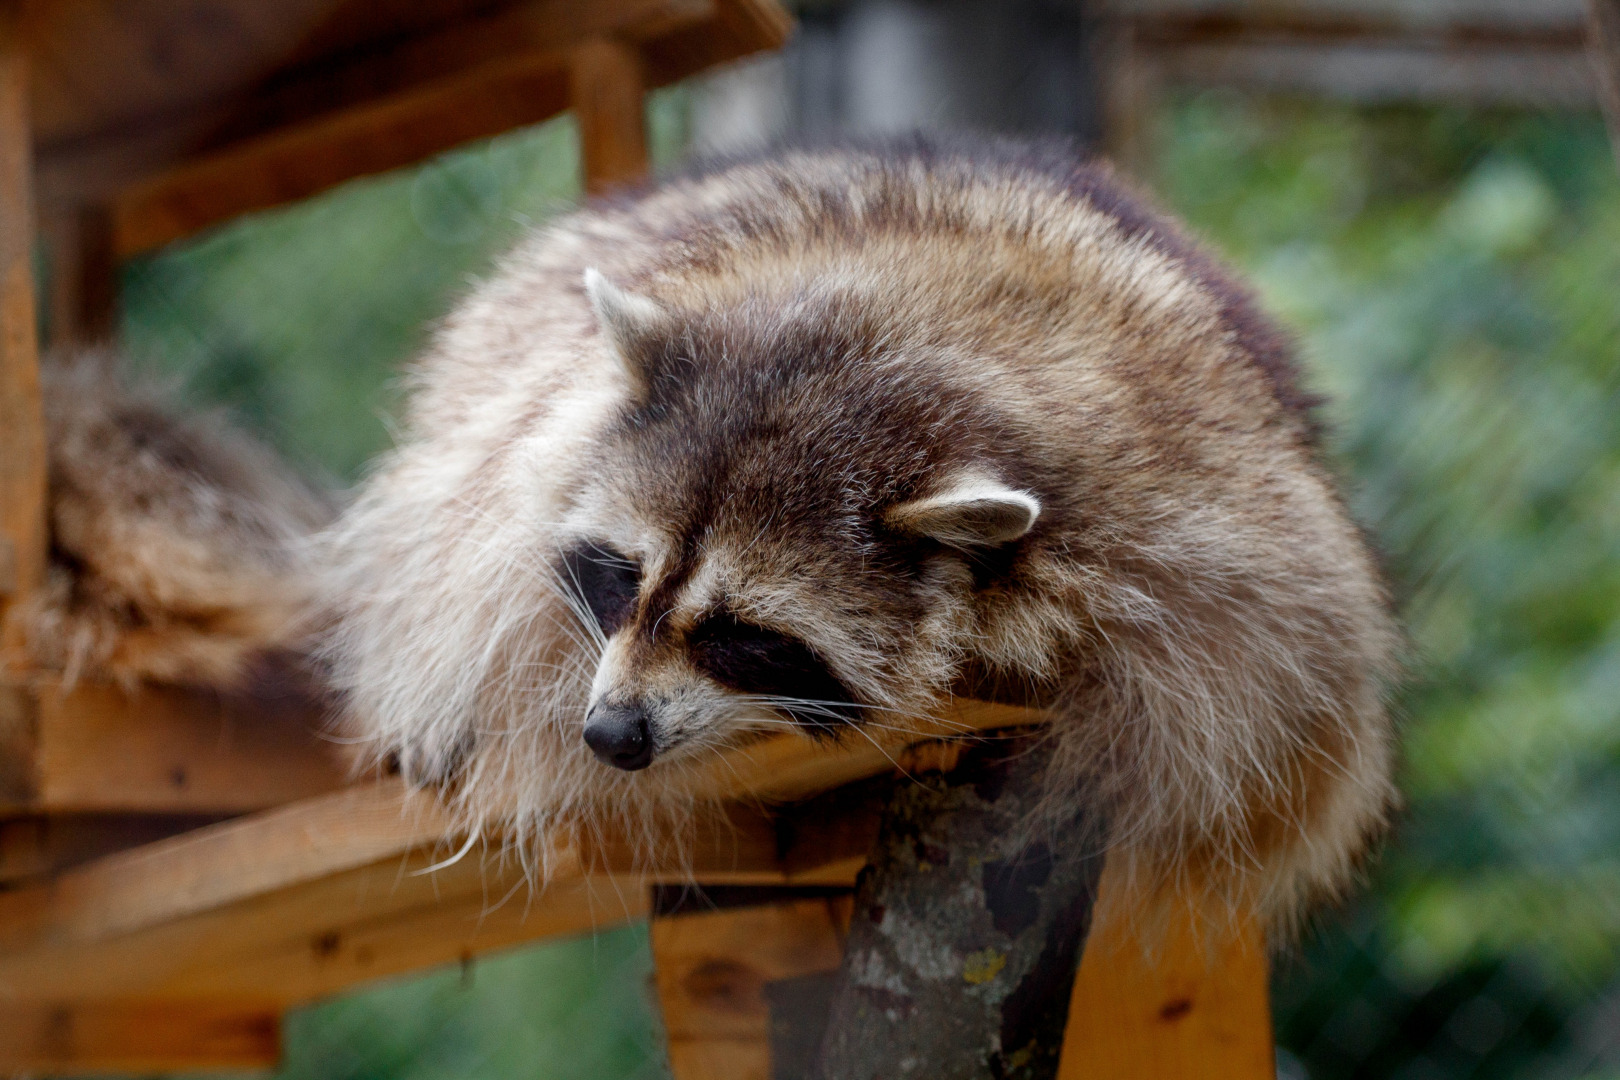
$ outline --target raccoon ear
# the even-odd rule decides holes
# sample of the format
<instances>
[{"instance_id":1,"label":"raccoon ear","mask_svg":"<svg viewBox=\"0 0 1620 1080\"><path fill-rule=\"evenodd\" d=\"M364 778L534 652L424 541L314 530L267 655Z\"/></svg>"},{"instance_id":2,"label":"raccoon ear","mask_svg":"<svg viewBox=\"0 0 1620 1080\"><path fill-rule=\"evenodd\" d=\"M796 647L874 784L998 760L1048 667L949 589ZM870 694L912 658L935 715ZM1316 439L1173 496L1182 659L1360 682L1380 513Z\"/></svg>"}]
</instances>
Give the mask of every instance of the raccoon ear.
<instances>
[{"instance_id":1,"label":"raccoon ear","mask_svg":"<svg viewBox=\"0 0 1620 1080\"><path fill-rule=\"evenodd\" d=\"M1032 528L1041 510L1039 501L1031 494L1013 489L997 480L978 474L971 474L959 478L946 489L934 495L897 505L886 513L885 518L891 527L910 534L928 537L953 547L972 548L1000 544L1022 537Z\"/></svg>"},{"instance_id":2,"label":"raccoon ear","mask_svg":"<svg viewBox=\"0 0 1620 1080\"><path fill-rule=\"evenodd\" d=\"M673 328L671 314L656 301L620 288L594 268L584 270L584 288L602 332L626 366L638 386L646 382L645 364L649 348L668 336Z\"/></svg>"}]
</instances>

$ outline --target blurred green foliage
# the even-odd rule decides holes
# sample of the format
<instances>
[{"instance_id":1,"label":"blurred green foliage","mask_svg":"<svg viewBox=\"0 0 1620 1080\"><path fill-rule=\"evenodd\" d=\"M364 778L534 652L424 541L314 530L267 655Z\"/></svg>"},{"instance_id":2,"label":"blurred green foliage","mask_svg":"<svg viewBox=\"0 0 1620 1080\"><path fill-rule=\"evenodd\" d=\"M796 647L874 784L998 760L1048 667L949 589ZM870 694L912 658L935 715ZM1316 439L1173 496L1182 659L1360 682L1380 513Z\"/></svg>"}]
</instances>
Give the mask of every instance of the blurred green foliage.
<instances>
[{"instance_id":1,"label":"blurred green foliage","mask_svg":"<svg viewBox=\"0 0 1620 1080\"><path fill-rule=\"evenodd\" d=\"M1276 1001L1284 1074L1318 1079L1620 1076L1620 421L1620 185L1595 117L1437 109L1367 109L1204 94L1178 100L1164 113L1156 181L1162 198L1252 277L1269 308L1299 332L1309 383L1327 397L1331 455L1344 468L1355 508L1380 544L1412 634L1412 681L1403 695L1405 811L1363 897L1326 917L1277 974ZM145 363L178 376L196 401L225 402L309 467L349 480L386 440L392 378L431 321L520 229L576 195L572 131L560 121L239 224L141 263L127 273L125 339ZM643 932L623 930L479 963L471 979L441 973L308 1009L291 1020L286 1077L641 1077L660 1075ZM669 161L685 137L680 93L654 103L655 146Z\"/></svg>"},{"instance_id":2,"label":"blurred green foliage","mask_svg":"<svg viewBox=\"0 0 1620 1080\"><path fill-rule=\"evenodd\" d=\"M1412 683L1403 698L1405 814L1373 878L1376 890L1316 937L1278 985L1280 1033L1314 1077L1579 1075L1603 1059L1592 1032L1620 971L1620 183L1596 117L1425 110L1365 110L1202 96L1169 112L1160 173L1166 198L1252 275L1268 306L1300 333L1310 382L1327 397L1333 448L1349 473L1353 505L1381 546L1412 637ZM1605 1022L1620 1021L1618 997Z\"/></svg>"}]
</instances>

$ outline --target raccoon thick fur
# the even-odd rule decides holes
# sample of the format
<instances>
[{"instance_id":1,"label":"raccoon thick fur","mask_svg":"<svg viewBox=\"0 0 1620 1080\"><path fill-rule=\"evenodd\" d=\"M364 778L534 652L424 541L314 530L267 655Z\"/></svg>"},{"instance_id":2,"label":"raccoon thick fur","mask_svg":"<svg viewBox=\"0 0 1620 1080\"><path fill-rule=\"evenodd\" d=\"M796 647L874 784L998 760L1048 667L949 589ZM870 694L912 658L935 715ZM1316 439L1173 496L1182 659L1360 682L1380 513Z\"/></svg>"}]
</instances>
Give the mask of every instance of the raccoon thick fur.
<instances>
[{"instance_id":1,"label":"raccoon thick fur","mask_svg":"<svg viewBox=\"0 0 1620 1080\"><path fill-rule=\"evenodd\" d=\"M262 446L216 417L187 415L154 391L131 389L112 353L82 353L48 358L42 385L47 438L51 556L44 588L16 613L36 663L73 681L82 677L134 684L144 681L233 689L242 684L257 658L292 645L313 600L308 538L330 522L335 508Z\"/></svg>"},{"instance_id":2,"label":"raccoon thick fur","mask_svg":"<svg viewBox=\"0 0 1620 1080\"><path fill-rule=\"evenodd\" d=\"M914 723L965 684L1014 686L1051 708L1046 799L1054 808L1082 803L1107 825L1111 861L1148 890L1185 878L1280 921L1341 890L1393 804L1391 728L1384 702L1399 643L1377 568L1318 457L1308 400L1296 389L1287 345L1231 277L1099 168L1054 148L914 142L789 153L719 167L571 214L530 235L447 320L415 371L407 431L330 538L339 613L328 653L355 728L417 777L444 780L467 815L538 836L568 822L641 827L681 808L694 766L716 751L790 726L814 736Z\"/></svg>"}]
</instances>

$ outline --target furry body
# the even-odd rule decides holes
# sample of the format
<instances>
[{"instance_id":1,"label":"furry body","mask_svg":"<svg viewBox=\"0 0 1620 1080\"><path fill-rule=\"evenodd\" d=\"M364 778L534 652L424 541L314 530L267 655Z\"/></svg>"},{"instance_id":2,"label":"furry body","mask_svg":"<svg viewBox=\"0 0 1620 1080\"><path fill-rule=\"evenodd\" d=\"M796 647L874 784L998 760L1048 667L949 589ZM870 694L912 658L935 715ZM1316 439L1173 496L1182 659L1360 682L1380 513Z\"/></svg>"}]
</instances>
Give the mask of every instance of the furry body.
<instances>
[{"instance_id":1,"label":"furry body","mask_svg":"<svg viewBox=\"0 0 1620 1080\"><path fill-rule=\"evenodd\" d=\"M258 658L290 643L312 600L306 554L308 537L330 521L333 507L263 447L215 418L186 416L151 392L132 391L123 383L115 358L107 355L54 356L44 367L43 392L49 463L51 559L44 588L18 613L31 651L42 667L60 672L70 682L81 676L135 683L144 680L231 689L241 684Z\"/></svg>"},{"instance_id":2,"label":"furry body","mask_svg":"<svg viewBox=\"0 0 1620 1080\"><path fill-rule=\"evenodd\" d=\"M1233 284L1171 226L1133 205L1103 172L1056 152L913 145L787 154L673 182L640 197L591 207L530 236L448 320L416 372L407 439L381 466L332 537L333 594L344 603L329 654L355 726L419 777L451 778L468 813L536 828L617 814L633 825L679 810L691 761L784 725L822 734L865 724L905 725L974 675L1052 706L1047 797L1099 802L1117 859L1154 882L1186 870L1281 917L1338 888L1390 804L1391 734L1382 702L1397 639L1374 565L1312 449L1312 428L1280 340ZM581 739L588 709L642 716L650 768L625 773L598 762Z\"/></svg>"}]
</instances>

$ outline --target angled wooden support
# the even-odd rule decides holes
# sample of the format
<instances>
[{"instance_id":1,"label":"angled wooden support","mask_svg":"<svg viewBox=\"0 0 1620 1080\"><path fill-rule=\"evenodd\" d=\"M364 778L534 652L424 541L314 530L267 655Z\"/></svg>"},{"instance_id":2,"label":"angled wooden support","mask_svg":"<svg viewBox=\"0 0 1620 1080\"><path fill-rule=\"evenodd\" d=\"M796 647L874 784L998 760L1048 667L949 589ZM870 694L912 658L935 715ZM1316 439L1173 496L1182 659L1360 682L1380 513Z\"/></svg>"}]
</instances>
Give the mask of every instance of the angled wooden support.
<instances>
[{"instance_id":1,"label":"angled wooden support","mask_svg":"<svg viewBox=\"0 0 1620 1080\"><path fill-rule=\"evenodd\" d=\"M779 48L792 24L775 0L538 0L383 48L282 73L242 115L228 118L207 150L146 177L116 195L111 204L111 247L116 260L149 250L237 215L306 197L353 178L408 165L457 146L551 118L581 101L588 178L593 185L637 177L645 172L645 139L640 133L640 102L643 92L759 50Z\"/></svg>"}]
</instances>

